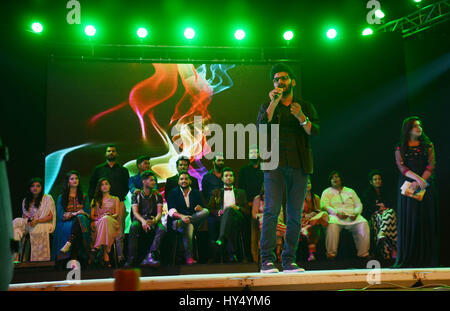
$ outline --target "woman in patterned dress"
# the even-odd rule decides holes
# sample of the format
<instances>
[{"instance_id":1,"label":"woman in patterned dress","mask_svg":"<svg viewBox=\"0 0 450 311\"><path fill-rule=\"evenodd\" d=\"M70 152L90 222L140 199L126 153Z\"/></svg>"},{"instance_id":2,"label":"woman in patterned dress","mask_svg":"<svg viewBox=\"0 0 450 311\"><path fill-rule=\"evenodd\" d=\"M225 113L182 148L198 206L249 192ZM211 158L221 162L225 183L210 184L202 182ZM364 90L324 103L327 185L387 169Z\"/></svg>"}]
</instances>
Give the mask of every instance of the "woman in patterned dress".
<instances>
[{"instance_id":1,"label":"woman in patterned dress","mask_svg":"<svg viewBox=\"0 0 450 311\"><path fill-rule=\"evenodd\" d=\"M90 248L90 208L87 196L83 194L80 182L80 174L76 171L71 171L66 174L63 184L63 191L57 200L57 223L54 236L53 251L53 259L60 260L69 259L87 261Z\"/></svg>"},{"instance_id":2,"label":"woman in patterned dress","mask_svg":"<svg viewBox=\"0 0 450 311\"><path fill-rule=\"evenodd\" d=\"M325 228L328 226L328 213L325 211L321 211L320 197L312 192L312 184L310 178L308 178L307 189L302 215L301 223L300 240L306 239L308 244L309 254L308 261L315 261L316 246L320 238L322 231L322 227Z\"/></svg>"},{"instance_id":3,"label":"woman in patterned dress","mask_svg":"<svg viewBox=\"0 0 450 311\"><path fill-rule=\"evenodd\" d=\"M34 178L30 181L26 196L22 203L22 208L23 216L13 220L14 240L21 242L27 233L30 235L31 252L31 261L50 261L50 241L49 234L53 232L55 228L55 206L53 198L50 195L44 194L43 187L43 182L41 178ZM15 262L19 260L19 254L16 254Z\"/></svg>"},{"instance_id":4,"label":"woman in patterned dress","mask_svg":"<svg viewBox=\"0 0 450 311\"><path fill-rule=\"evenodd\" d=\"M119 213L119 198L115 196L110 195L111 184L107 178L102 178L98 181L95 192L94 197L91 203L91 219L95 220L91 223L91 228L93 232L94 242L93 246L98 253L99 261L102 261L106 267L111 267L109 256L109 252L111 251L111 247L119 233L119 224L117 220Z\"/></svg>"},{"instance_id":5,"label":"woman in patterned dress","mask_svg":"<svg viewBox=\"0 0 450 311\"><path fill-rule=\"evenodd\" d=\"M386 192L383 186L383 182L381 172L377 170L373 170L369 172L368 178L370 185L365 191L362 196L363 208L362 214L369 222L371 242L371 248L376 257L381 259L395 259L397 251L397 217L392 205L391 197Z\"/></svg>"}]
</instances>

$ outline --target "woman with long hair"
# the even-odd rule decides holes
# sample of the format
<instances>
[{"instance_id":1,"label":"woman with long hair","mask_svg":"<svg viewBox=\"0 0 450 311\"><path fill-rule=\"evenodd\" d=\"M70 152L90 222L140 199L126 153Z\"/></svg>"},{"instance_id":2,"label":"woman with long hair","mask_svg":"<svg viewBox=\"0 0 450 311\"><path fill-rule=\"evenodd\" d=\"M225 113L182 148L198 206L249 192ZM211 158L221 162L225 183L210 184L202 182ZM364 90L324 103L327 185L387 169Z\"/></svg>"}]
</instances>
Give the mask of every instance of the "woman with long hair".
<instances>
[{"instance_id":1,"label":"woman with long hair","mask_svg":"<svg viewBox=\"0 0 450 311\"><path fill-rule=\"evenodd\" d=\"M24 237L28 234L30 235L31 253L30 261L50 261L50 243L49 234L53 232L55 228L55 207L53 199L50 195L44 194L43 188L44 184L41 178L32 178L29 183L27 192L22 204L22 217L13 219L14 239L22 244ZM15 254L15 261L19 260L19 256L24 254Z\"/></svg>"},{"instance_id":2,"label":"woman with long hair","mask_svg":"<svg viewBox=\"0 0 450 311\"><path fill-rule=\"evenodd\" d=\"M402 126L401 139L395 150L396 163L401 174L399 180L399 187L406 186L405 182L410 182L409 193L399 189L398 196L398 217L397 258L394 267L436 267L438 263L438 249L439 245L438 216L437 201L435 197L434 184L435 154L433 144L423 131L421 120L416 116L405 118ZM423 198L410 193L416 193L425 190Z\"/></svg>"},{"instance_id":3,"label":"woman with long hair","mask_svg":"<svg viewBox=\"0 0 450 311\"><path fill-rule=\"evenodd\" d=\"M79 172L72 170L67 173L64 179L62 193L57 200L57 223L54 236L53 251L53 259L60 260L69 258L73 260L87 260L90 247L90 208L88 198L82 191Z\"/></svg>"},{"instance_id":4,"label":"woman with long hair","mask_svg":"<svg viewBox=\"0 0 450 311\"><path fill-rule=\"evenodd\" d=\"M93 199L91 203L91 217L94 221L92 223L91 228L95 237L93 246L98 252L98 261L103 262L104 266L111 267L109 256L109 252L111 251L111 247L119 233L119 223L117 219L119 215L119 198L110 194L111 185L109 180L106 178L100 178L97 183L97 184Z\"/></svg>"},{"instance_id":5,"label":"woman with long hair","mask_svg":"<svg viewBox=\"0 0 450 311\"><path fill-rule=\"evenodd\" d=\"M379 259L395 259L397 250L397 217L393 207L392 201L390 196L383 185L382 173L378 170L371 170L368 175L369 185L362 196L363 207L362 216L369 221L372 253Z\"/></svg>"}]
</instances>

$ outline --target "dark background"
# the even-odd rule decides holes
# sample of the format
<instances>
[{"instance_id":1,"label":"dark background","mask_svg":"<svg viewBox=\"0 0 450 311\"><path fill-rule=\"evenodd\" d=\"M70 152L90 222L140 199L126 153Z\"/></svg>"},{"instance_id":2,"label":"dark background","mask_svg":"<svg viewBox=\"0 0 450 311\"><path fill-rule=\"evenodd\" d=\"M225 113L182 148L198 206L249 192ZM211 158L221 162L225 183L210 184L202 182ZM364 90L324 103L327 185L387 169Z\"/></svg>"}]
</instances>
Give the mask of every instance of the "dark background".
<instances>
[{"instance_id":1,"label":"dark background","mask_svg":"<svg viewBox=\"0 0 450 311\"><path fill-rule=\"evenodd\" d=\"M291 45L300 51L297 58L301 66L300 80L302 97L314 103L320 115L321 136L314 139L315 171L312 184L318 194L328 186L327 177L332 168L342 171L345 184L360 193L367 187L367 174L370 169L377 168L383 171L385 185L395 193L398 174L394 161L394 145L398 141L402 120L411 114L422 117L424 129L436 146L436 178L439 197L441 228L441 265L450 265L450 248L446 240L450 233L447 221L450 217L448 195L450 188L450 160L449 131L447 127L450 78L449 67L450 61L448 23L405 39L398 33L380 33L368 38L360 36L366 17L365 1L320 1L317 5L305 0L299 3L265 4L255 1L232 1L221 4L206 4L191 0L187 6L183 1L147 1L147 10L141 4L121 6L118 1L81 1L89 17L101 19L103 26L95 43L133 44L137 43L123 26L131 24L128 17L139 11L143 20L159 21L152 28L153 36L148 44L185 45L185 41L171 34L183 28L188 19L198 20L196 45L222 46L236 44L224 35L238 23L250 25L247 32L248 40L240 44L248 47L286 46L278 34L289 25L294 25L296 36ZM27 181L34 176L43 176L46 152L47 96L48 62L57 44L72 42L76 52L77 46L85 43L79 27L65 25L65 7L52 1L23 1L2 11L4 21L10 27L3 27L0 54L2 73L1 136L10 153L8 170L14 216L18 216ZM380 1L392 19L414 12L412 1ZM48 17L48 37L37 36L24 30L31 15ZM342 36L332 42L324 39L323 32L331 22L340 27ZM246 161L232 160L227 163L237 170ZM255 118L257 112L248 110L244 113ZM270 89L261 88L259 96L267 94ZM283 58L284 49L279 51L279 58ZM97 161L104 160L100 154Z\"/></svg>"}]
</instances>

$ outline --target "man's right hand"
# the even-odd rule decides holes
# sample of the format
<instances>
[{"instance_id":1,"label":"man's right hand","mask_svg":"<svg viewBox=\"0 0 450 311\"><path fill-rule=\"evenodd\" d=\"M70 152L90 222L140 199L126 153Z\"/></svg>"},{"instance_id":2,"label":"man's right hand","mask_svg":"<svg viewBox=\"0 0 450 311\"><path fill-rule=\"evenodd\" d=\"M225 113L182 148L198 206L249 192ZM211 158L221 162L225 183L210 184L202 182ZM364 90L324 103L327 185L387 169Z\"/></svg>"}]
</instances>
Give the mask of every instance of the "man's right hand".
<instances>
[{"instance_id":1,"label":"man's right hand","mask_svg":"<svg viewBox=\"0 0 450 311\"><path fill-rule=\"evenodd\" d=\"M146 233L148 230L148 225L146 220L142 220L141 223L143 229Z\"/></svg>"},{"instance_id":2,"label":"man's right hand","mask_svg":"<svg viewBox=\"0 0 450 311\"><path fill-rule=\"evenodd\" d=\"M281 88L276 88L271 91L270 90L269 96L271 100L271 101L278 100L282 97L283 89Z\"/></svg>"}]
</instances>

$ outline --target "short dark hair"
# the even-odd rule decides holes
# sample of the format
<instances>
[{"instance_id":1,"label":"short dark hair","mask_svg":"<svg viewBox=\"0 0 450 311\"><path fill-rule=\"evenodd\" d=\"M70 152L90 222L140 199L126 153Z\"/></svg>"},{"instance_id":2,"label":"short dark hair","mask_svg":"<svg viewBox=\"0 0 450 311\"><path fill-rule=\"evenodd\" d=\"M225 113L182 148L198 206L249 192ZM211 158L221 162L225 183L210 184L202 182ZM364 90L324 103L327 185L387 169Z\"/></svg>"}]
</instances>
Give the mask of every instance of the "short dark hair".
<instances>
[{"instance_id":1,"label":"short dark hair","mask_svg":"<svg viewBox=\"0 0 450 311\"><path fill-rule=\"evenodd\" d=\"M150 160L150 157L148 156L142 156L138 157L136 161L136 165L139 166L142 162L146 160Z\"/></svg>"},{"instance_id":2,"label":"short dark hair","mask_svg":"<svg viewBox=\"0 0 450 311\"><path fill-rule=\"evenodd\" d=\"M216 153L215 154L213 158L213 162L215 162L217 157L218 156L222 156L225 160L224 153L220 152L218 152Z\"/></svg>"},{"instance_id":3,"label":"short dark hair","mask_svg":"<svg viewBox=\"0 0 450 311\"><path fill-rule=\"evenodd\" d=\"M373 176L378 175L380 175L382 178L382 174L381 171L377 169L374 169L370 171L368 175L368 181L371 182L373 178Z\"/></svg>"},{"instance_id":4,"label":"short dark hair","mask_svg":"<svg viewBox=\"0 0 450 311\"><path fill-rule=\"evenodd\" d=\"M189 166L190 162L190 159L189 158L185 156L182 156L178 158L176 162L176 165L178 168L179 162L183 161L187 161Z\"/></svg>"},{"instance_id":5,"label":"short dark hair","mask_svg":"<svg viewBox=\"0 0 450 311\"><path fill-rule=\"evenodd\" d=\"M234 172L232 168L230 167L224 167L221 172L223 178L224 173L228 171L231 171L233 174L234 177Z\"/></svg>"},{"instance_id":6,"label":"short dark hair","mask_svg":"<svg viewBox=\"0 0 450 311\"><path fill-rule=\"evenodd\" d=\"M272 66L270 74L270 79L273 80L276 73L283 72L287 72L291 79L295 79L296 77L294 72L291 67L286 64L282 63L277 63Z\"/></svg>"},{"instance_id":7,"label":"short dark hair","mask_svg":"<svg viewBox=\"0 0 450 311\"><path fill-rule=\"evenodd\" d=\"M335 170L334 170L332 171L331 172L328 177L328 182L331 183L331 178L332 180L333 175L337 174L340 178L343 185L343 179L342 175L339 171Z\"/></svg>"},{"instance_id":8,"label":"short dark hair","mask_svg":"<svg viewBox=\"0 0 450 311\"><path fill-rule=\"evenodd\" d=\"M187 172L189 171L181 171L178 176L178 182L182 174L183 175L188 175L189 179L192 180L191 175Z\"/></svg>"},{"instance_id":9,"label":"short dark hair","mask_svg":"<svg viewBox=\"0 0 450 311\"><path fill-rule=\"evenodd\" d=\"M147 171L142 172L140 176L141 176L141 180L146 180L150 177L153 176L156 182L157 177L156 179L156 174L152 171L151 170L147 170Z\"/></svg>"},{"instance_id":10,"label":"short dark hair","mask_svg":"<svg viewBox=\"0 0 450 311\"><path fill-rule=\"evenodd\" d=\"M106 150L111 147L115 148L116 152L118 152L118 149L116 144L111 144L107 145L105 150Z\"/></svg>"}]
</instances>

